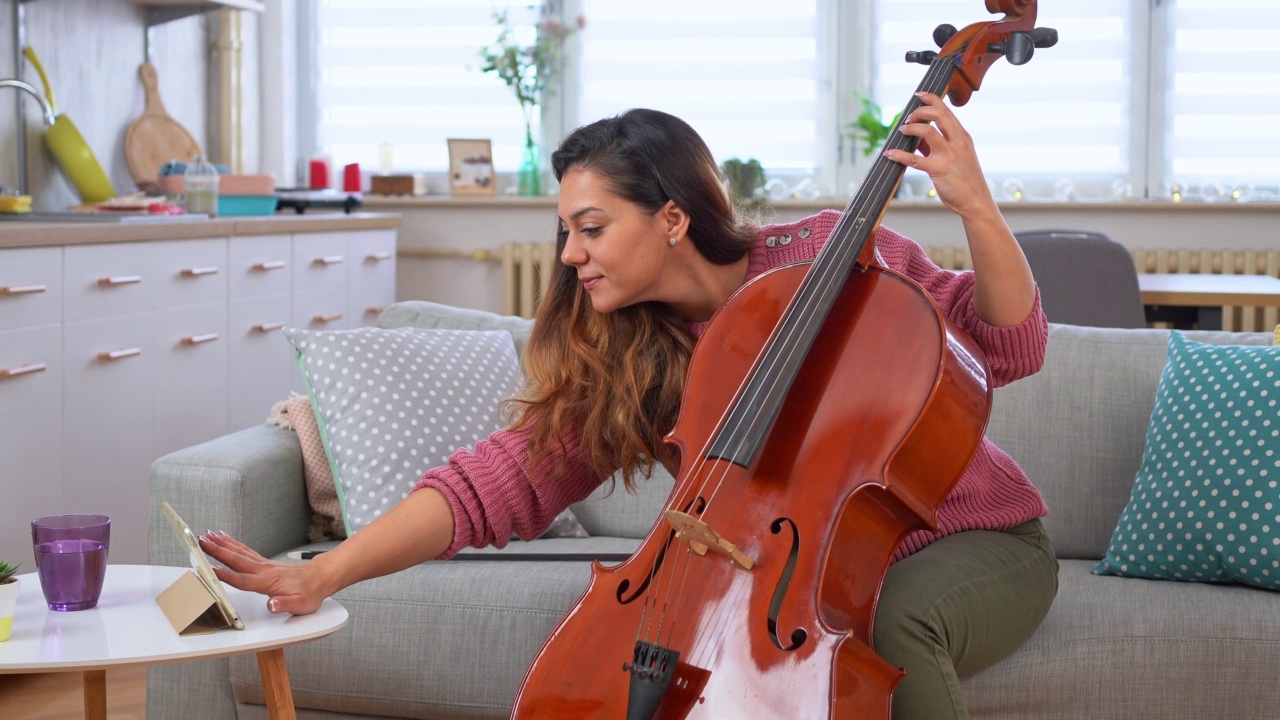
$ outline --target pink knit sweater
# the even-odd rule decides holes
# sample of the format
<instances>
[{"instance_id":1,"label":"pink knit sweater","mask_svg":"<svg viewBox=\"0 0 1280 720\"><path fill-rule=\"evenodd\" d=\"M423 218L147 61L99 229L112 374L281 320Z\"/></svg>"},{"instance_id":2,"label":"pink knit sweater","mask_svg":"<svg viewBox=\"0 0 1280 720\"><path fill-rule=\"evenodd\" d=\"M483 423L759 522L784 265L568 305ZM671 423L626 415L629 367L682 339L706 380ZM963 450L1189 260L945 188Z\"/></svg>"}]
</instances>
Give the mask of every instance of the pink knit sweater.
<instances>
[{"instance_id":1,"label":"pink knit sweater","mask_svg":"<svg viewBox=\"0 0 1280 720\"><path fill-rule=\"evenodd\" d=\"M537 537L564 508L587 497L605 480L592 471L577 452L577 437L566 438L569 455L566 471L554 483L539 481L558 461L549 457L540 469L529 466L524 434L503 430L478 443L474 451L458 450L445 466L429 470L415 488L434 487L443 493L451 506L455 522L454 541L440 557L448 558L466 546L504 546L513 534L526 539ZM973 274L948 272L934 265L916 243L882 226L875 239L882 263L918 282L952 321L969 333L986 353L996 387L1037 372L1043 363L1048 325L1038 298L1030 315L1018 325L1000 328L983 322L972 309ZM1041 496L1015 461L985 438L968 467L938 512L940 532L918 531L905 538L894 560L910 555L941 536L972 529L1004 530L1044 515L1048 511ZM749 256L748 280L771 268L815 258L839 219L838 211L826 211L800 221L763 228ZM705 324L690 325L695 335L700 335Z\"/></svg>"}]
</instances>

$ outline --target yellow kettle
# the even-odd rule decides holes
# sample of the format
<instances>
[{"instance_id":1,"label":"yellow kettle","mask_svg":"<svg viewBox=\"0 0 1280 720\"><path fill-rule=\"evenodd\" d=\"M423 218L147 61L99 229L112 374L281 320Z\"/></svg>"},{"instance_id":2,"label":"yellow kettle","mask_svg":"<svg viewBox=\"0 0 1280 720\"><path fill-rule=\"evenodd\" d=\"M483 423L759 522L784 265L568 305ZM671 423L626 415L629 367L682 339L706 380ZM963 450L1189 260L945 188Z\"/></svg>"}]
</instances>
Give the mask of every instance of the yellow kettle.
<instances>
[{"instance_id":1,"label":"yellow kettle","mask_svg":"<svg viewBox=\"0 0 1280 720\"><path fill-rule=\"evenodd\" d=\"M41 79L48 104L52 111L51 120L46 115L46 122L49 126L45 135L45 142L78 192L83 203L98 203L115 197L114 188L93 152L77 128L67 116L56 111L56 105L47 76L33 49L29 45L23 49L23 53L35 69Z\"/></svg>"}]
</instances>

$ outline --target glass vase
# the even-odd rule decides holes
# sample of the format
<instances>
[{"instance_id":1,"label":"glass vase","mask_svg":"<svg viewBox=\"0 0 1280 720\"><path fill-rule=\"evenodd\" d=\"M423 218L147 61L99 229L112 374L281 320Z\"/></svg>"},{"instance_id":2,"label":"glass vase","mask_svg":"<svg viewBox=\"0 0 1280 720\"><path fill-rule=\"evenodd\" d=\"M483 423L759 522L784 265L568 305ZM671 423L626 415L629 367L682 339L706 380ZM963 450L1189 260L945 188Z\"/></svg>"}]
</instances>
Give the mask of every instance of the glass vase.
<instances>
[{"instance_id":1,"label":"glass vase","mask_svg":"<svg viewBox=\"0 0 1280 720\"><path fill-rule=\"evenodd\" d=\"M531 133L527 133L523 159L518 171L517 193L521 196L542 196L542 178L539 146L533 140Z\"/></svg>"}]
</instances>

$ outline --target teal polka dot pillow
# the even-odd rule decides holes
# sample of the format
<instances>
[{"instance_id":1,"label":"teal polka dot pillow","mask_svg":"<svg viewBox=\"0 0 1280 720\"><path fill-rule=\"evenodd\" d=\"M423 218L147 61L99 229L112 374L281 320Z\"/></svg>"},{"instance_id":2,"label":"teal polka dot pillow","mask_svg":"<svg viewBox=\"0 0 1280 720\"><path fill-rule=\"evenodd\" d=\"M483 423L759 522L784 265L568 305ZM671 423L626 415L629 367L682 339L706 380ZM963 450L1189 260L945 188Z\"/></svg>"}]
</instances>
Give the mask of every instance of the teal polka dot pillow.
<instances>
[{"instance_id":1,"label":"teal polka dot pillow","mask_svg":"<svg viewBox=\"0 0 1280 720\"><path fill-rule=\"evenodd\" d=\"M284 332L296 351L297 362L304 375L325 450L329 460L348 537L405 498L427 469L443 465L457 448L470 448L502 426L499 403L518 389L519 363L512 336L508 332L415 328L312 331L289 328Z\"/></svg>"},{"instance_id":2,"label":"teal polka dot pillow","mask_svg":"<svg viewBox=\"0 0 1280 720\"><path fill-rule=\"evenodd\" d=\"M1170 336L1167 362L1159 382L1142 460L1129 503L1121 515L1105 557L1094 567L1095 574L1202 582L1237 582L1270 589L1280 588L1280 348L1261 346L1223 346L1198 343L1175 331Z\"/></svg>"}]
</instances>

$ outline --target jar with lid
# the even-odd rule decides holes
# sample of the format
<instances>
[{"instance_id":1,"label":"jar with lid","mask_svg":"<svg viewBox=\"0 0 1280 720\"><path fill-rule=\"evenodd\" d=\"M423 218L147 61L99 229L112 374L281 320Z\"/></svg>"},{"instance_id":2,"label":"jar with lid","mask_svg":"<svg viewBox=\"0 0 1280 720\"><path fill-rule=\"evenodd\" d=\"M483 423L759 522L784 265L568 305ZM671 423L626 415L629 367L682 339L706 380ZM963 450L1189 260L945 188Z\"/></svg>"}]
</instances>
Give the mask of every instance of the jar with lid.
<instances>
[{"instance_id":1,"label":"jar with lid","mask_svg":"<svg viewBox=\"0 0 1280 720\"><path fill-rule=\"evenodd\" d=\"M202 156L197 156L187 166L184 176L185 209L188 214L205 214L214 218L217 214L219 187L219 177L217 169Z\"/></svg>"}]
</instances>

